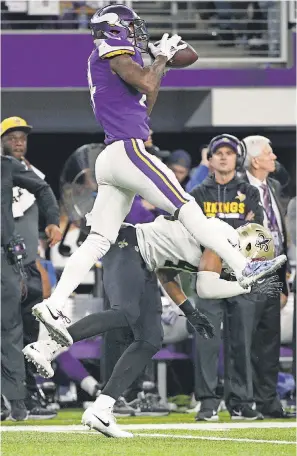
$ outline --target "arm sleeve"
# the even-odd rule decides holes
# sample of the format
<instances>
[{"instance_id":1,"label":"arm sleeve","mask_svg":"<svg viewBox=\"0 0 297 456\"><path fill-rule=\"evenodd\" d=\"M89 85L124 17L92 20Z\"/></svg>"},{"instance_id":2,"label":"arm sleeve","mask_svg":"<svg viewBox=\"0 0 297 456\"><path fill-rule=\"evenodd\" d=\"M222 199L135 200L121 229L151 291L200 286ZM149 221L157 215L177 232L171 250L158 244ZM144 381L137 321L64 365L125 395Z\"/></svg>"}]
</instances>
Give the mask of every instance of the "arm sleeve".
<instances>
[{"instance_id":1,"label":"arm sleeve","mask_svg":"<svg viewBox=\"0 0 297 456\"><path fill-rule=\"evenodd\" d=\"M127 40L119 39L121 40L119 40L115 38L114 39L102 40L97 49L98 49L98 53L100 58L102 59L106 59L111 58L115 56L125 54L132 55L136 54L134 48L131 43Z\"/></svg>"},{"instance_id":2,"label":"arm sleeve","mask_svg":"<svg viewBox=\"0 0 297 456\"><path fill-rule=\"evenodd\" d=\"M40 211L45 217L47 225L52 224L59 225L59 208L55 197L48 183L36 175L33 170L27 169L20 163L14 159L12 161L12 174L13 182L14 186L18 186L27 190L35 196L38 207Z\"/></svg>"},{"instance_id":3,"label":"arm sleeve","mask_svg":"<svg viewBox=\"0 0 297 456\"><path fill-rule=\"evenodd\" d=\"M221 279L218 273L207 271L201 271L197 273L196 290L199 297L207 299L219 299L231 297L240 295L250 293L251 289L244 289L236 282L231 282Z\"/></svg>"},{"instance_id":4,"label":"arm sleeve","mask_svg":"<svg viewBox=\"0 0 297 456\"><path fill-rule=\"evenodd\" d=\"M257 223L261 225L263 225L264 221L264 215L262 203L261 203L259 190L256 187L250 186L249 191L249 206L248 211L253 211L255 215L255 219L251 222Z\"/></svg>"},{"instance_id":5,"label":"arm sleeve","mask_svg":"<svg viewBox=\"0 0 297 456\"><path fill-rule=\"evenodd\" d=\"M208 175L209 171L209 169L206 165L200 164L194 171L193 175L191 177L188 182L186 186L186 191L189 192L196 187L196 186L201 184Z\"/></svg>"}]
</instances>

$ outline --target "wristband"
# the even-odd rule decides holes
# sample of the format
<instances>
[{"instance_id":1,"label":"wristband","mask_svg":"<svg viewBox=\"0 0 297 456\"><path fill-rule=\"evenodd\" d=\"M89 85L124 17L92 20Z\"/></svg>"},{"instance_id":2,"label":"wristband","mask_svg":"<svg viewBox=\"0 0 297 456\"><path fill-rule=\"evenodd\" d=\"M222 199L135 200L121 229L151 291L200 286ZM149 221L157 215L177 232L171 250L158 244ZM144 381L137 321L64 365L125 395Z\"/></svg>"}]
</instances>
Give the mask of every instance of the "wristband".
<instances>
[{"instance_id":1,"label":"wristband","mask_svg":"<svg viewBox=\"0 0 297 456\"><path fill-rule=\"evenodd\" d=\"M195 309L191 303L187 298L180 306L179 304L179 308L183 311L186 316L191 314L193 313Z\"/></svg>"}]
</instances>

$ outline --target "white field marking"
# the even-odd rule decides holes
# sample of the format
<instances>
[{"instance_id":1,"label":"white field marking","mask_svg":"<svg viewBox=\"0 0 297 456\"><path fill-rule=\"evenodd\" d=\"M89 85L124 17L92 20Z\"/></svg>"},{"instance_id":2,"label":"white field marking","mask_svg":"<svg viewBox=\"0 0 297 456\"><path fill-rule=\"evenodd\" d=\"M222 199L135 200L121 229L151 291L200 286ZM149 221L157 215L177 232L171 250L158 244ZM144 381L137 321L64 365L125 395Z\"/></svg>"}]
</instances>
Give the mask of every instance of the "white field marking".
<instances>
[{"instance_id":1,"label":"white field marking","mask_svg":"<svg viewBox=\"0 0 297 456\"><path fill-rule=\"evenodd\" d=\"M139 433L134 436L148 437L174 438L181 439L194 439L201 440L224 441L228 441L246 443L258 443L273 444L277 444L296 445L296 442L290 441L269 440L241 438L214 437L210 436L197 436L185 435L153 434L149 434Z\"/></svg>"},{"instance_id":2,"label":"white field marking","mask_svg":"<svg viewBox=\"0 0 297 456\"><path fill-rule=\"evenodd\" d=\"M268 444L291 445L296 445L296 442L290 441L271 440L240 438L235 438L207 436L200 436L171 434L164 434L156 433L152 434L146 433L136 433L135 436L140 437L180 439L196 440L217 441L226 441L242 443L259 443ZM1 431L19 431L28 432L33 431L38 432L57 433L70 433L83 434L96 437L103 438L102 434L95 431L85 430L86 428L83 426L76 426L70 425L68 426L11 426L1 427ZM141 429L146 429L145 426L147 425L143 425Z\"/></svg>"},{"instance_id":3,"label":"white field marking","mask_svg":"<svg viewBox=\"0 0 297 456\"><path fill-rule=\"evenodd\" d=\"M262 429L273 428L277 429L284 428L297 428L297 422L263 422L257 421L259 422L223 423L174 423L162 424L158 423L154 424L136 424L120 425L121 429L126 430L133 430L137 431L146 430L176 430L211 431L223 431L237 429L250 429L257 428ZM22 431L29 432L31 431L36 432L77 432L84 431L87 429L82 425L46 425L42 426L30 425L23 426L25 425L5 426L3 424L0 428L1 431L16 432Z\"/></svg>"}]
</instances>

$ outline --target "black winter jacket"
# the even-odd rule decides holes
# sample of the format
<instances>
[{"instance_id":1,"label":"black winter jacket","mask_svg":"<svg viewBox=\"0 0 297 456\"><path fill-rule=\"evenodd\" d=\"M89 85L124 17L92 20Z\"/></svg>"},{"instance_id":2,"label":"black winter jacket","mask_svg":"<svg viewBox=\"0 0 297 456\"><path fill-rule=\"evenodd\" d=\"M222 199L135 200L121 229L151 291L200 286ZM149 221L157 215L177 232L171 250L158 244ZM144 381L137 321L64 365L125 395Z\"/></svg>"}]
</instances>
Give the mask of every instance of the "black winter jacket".
<instances>
[{"instance_id":1,"label":"black winter jacket","mask_svg":"<svg viewBox=\"0 0 297 456\"><path fill-rule=\"evenodd\" d=\"M27 190L35 196L38 207L44 215L46 220L47 225L52 224L59 225L59 208L55 197L48 183L47 183L39 177L31 170L27 170L19 161L12 157L1 156L1 245L7 245L15 235L15 224L12 212L13 190L13 186L18 186Z\"/></svg>"},{"instance_id":2,"label":"black winter jacket","mask_svg":"<svg viewBox=\"0 0 297 456\"><path fill-rule=\"evenodd\" d=\"M235 176L231 181L224 185L221 185L216 182L214 176L209 176L199 185L192 190L191 194L199 205L207 217L216 217L221 219L229 224L236 229L240 226L246 223L246 217L249 212L253 211L255 216L252 222L263 225L263 208L260 199L260 195L258 189L242 179Z\"/></svg>"}]
</instances>

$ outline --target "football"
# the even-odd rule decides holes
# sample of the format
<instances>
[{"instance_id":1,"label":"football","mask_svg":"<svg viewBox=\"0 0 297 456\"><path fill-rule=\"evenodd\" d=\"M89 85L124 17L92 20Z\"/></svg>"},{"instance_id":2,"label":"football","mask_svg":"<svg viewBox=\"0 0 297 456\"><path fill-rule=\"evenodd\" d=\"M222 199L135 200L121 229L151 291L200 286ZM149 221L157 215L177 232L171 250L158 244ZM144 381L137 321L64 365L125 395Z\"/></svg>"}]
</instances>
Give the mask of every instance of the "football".
<instances>
[{"instance_id":1,"label":"football","mask_svg":"<svg viewBox=\"0 0 297 456\"><path fill-rule=\"evenodd\" d=\"M188 46L184 49L180 50L176 52L172 59L167 62L166 66L172 68L183 68L187 67L191 65L198 60L198 55L194 48L184 41L182 40L178 43L181 44L185 44ZM159 40L155 44L157 47L160 42ZM150 54L152 58L154 58L151 53Z\"/></svg>"},{"instance_id":2,"label":"football","mask_svg":"<svg viewBox=\"0 0 297 456\"><path fill-rule=\"evenodd\" d=\"M176 53L171 60L167 62L166 66L168 67L177 68L183 68L187 67L191 65L198 60L198 55L194 48L187 43L181 40L178 44L186 44L187 46L186 48L178 51Z\"/></svg>"}]
</instances>

